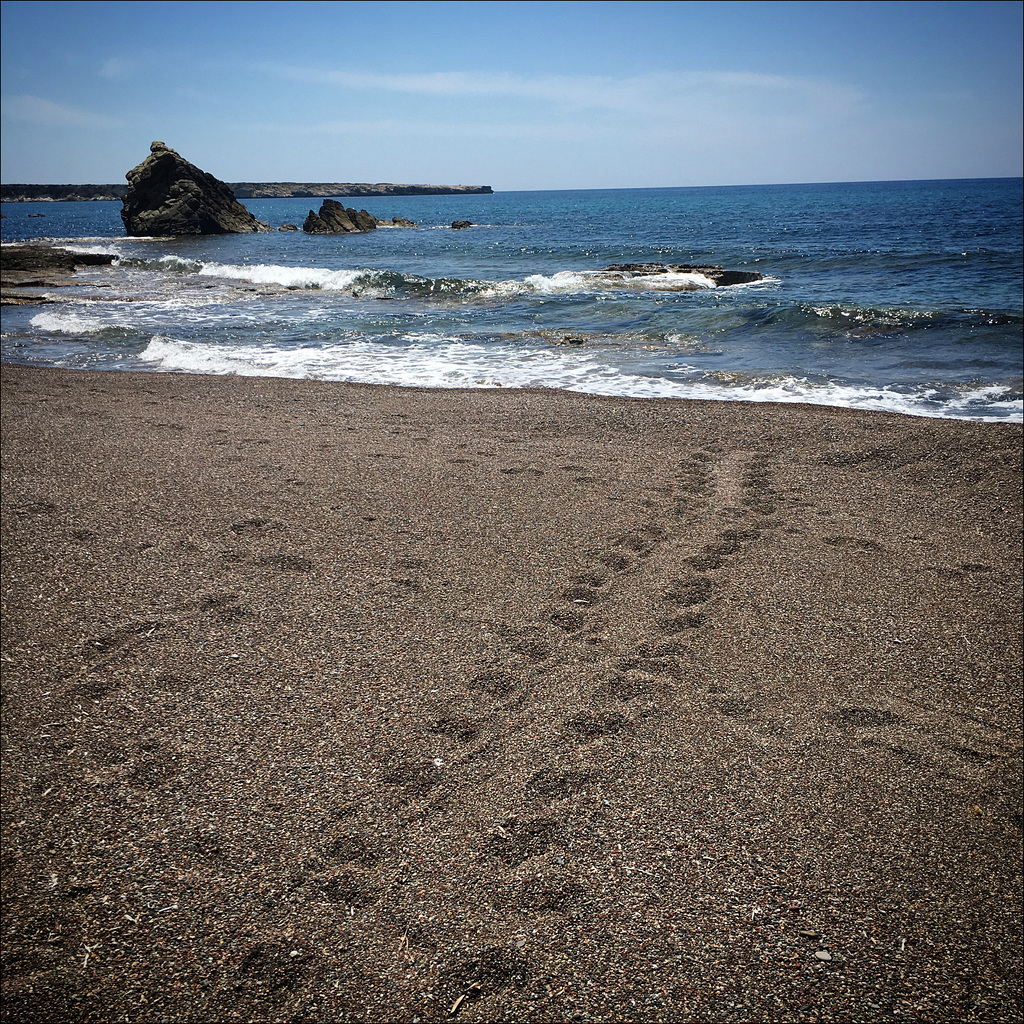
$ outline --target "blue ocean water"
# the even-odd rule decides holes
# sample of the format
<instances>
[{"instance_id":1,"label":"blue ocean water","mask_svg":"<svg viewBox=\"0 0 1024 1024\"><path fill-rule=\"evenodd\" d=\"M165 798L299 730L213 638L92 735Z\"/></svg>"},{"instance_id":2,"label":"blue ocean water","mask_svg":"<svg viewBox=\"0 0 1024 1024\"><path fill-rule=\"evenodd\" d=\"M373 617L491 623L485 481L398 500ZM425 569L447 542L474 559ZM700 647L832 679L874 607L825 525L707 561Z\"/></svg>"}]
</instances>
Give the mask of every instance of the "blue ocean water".
<instances>
[{"instance_id":1,"label":"blue ocean water","mask_svg":"<svg viewBox=\"0 0 1024 1024\"><path fill-rule=\"evenodd\" d=\"M510 192L476 196L413 196L344 201L382 218L407 217L419 225L348 236L310 236L297 232L187 238L125 238L118 203L4 204L3 242L39 238L117 255L116 266L79 272L77 286L53 291L55 304L3 309L2 358L9 362L99 369L273 375L437 387L551 387L601 394L820 403L934 416L1021 420L1024 268L1021 179L587 191ZM764 274L757 283L719 288L698 275L672 273L639 277L600 272L620 263L712 264ZM299 224L320 199L245 201L263 221ZM468 231L449 228L456 218L475 222Z\"/></svg>"}]
</instances>

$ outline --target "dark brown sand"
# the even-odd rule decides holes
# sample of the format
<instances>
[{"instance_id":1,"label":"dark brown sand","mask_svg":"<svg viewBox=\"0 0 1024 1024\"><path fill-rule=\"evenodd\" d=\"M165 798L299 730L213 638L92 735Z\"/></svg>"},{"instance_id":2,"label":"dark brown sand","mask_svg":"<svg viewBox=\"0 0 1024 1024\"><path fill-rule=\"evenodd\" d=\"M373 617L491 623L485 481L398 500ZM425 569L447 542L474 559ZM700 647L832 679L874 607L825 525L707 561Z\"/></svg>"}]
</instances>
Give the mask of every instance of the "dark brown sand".
<instances>
[{"instance_id":1,"label":"dark brown sand","mask_svg":"<svg viewBox=\"0 0 1024 1024\"><path fill-rule=\"evenodd\" d=\"M3 1019L12 1021L560 1021L1021 1020L1021 426L916 419L814 407L603 399L550 392L424 391L277 380L3 369Z\"/></svg>"}]
</instances>

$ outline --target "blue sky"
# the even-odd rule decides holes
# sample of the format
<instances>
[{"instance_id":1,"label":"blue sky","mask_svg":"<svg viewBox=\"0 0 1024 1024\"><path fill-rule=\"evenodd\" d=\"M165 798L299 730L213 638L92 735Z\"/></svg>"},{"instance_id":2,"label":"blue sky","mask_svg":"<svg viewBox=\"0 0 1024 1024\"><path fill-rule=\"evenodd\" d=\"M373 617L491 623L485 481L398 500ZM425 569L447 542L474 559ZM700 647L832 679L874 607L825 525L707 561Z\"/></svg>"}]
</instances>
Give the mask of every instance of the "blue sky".
<instances>
[{"instance_id":1,"label":"blue sky","mask_svg":"<svg viewBox=\"0 0 1024 1024\"><path fill-rule=\"evenodd\" d=\"M492 185L496 190L629 187L1001 176L1022 174L1022 6L1021 2L764 3L172 3L2 3L2 180L6 183L115 183L147 155L150 141L159 138L204 169L227 181L353 181Z\"/></svg>"}]
</instances>

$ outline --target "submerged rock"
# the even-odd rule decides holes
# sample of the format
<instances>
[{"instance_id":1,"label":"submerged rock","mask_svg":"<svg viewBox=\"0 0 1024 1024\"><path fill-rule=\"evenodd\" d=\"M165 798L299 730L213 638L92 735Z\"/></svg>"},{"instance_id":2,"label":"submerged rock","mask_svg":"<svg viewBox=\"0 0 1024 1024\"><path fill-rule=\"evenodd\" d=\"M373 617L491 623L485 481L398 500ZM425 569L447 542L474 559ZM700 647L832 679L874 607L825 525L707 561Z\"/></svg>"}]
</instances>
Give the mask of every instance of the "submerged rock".
<instances>
[{"instance_id":1,"label":"submerged rock","mask_svg":"<svg viewBox=\"0 0 1024 1024\"><path fill-rule=\"evenodd\" d=\"M314 234L336 234L365 232L377 229L377 220L365 210L358 210L347 208L335 200L328 199L323 201L318 214L311 209L303 225L303 231Z\"/></svg>"},{"instance_id":2,"label":"submerged rock","mask_svg":"<svg viewBox=\"0 0 1024 1024\"><path fill-rule=\"evenodd\" d=\"M466 220L456 220L451 225L452 230L463 230L473 226L473 222Z\"/></svg>"},{"instance_id":3,"label":"submerged rock","mask_svg":"<svg viewBox=\"0 0 1024 1024\"><path fill-rule=\"evenodd\" d=\"M149 157L125 174L129 185L121 214L127 234L131 236L162 235L194 235L261 232L270 230L269 226L252 215L236 198L228 185L185 160L161 141L153 141Z\"/></svg>"},{"instance_id":4,"label":"submerged rock","mask_svg":"<svg viewBox=\"0 0 1024 1024\"><path fill-rule=\"evenodd\" d=\"M731 271L717 265L688 265L644 263L640 264L614 264L604 268L601 273L619 273L625 276L635 277L668 274L700 274L712 280L718 287L756 282L763 278L762 274L750 271Z\"/></svg>"}]
</instances>

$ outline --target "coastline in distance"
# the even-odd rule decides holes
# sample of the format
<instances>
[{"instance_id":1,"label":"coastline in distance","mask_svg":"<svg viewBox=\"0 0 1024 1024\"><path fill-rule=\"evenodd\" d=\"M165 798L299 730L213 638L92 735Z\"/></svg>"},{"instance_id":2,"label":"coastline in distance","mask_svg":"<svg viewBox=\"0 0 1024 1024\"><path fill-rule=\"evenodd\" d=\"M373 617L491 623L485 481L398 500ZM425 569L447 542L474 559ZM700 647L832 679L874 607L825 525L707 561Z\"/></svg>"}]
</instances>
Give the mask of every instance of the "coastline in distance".
<instances>
[{"instance_id":1,"label":"coastline in distance","mask_svg":"<svg viewBox=\"0 0 1024 1024\"><path fill-rule=\"evenodd\" d=\"M494 194L490 185L434 185L378 183L309 183L277 182L261 183L228 183L237 198L307 198L426 195ZM0 186L0 202L15 202L120 201L126 194L129 186L125 184L7 184Z\"/></svg>"}]
</instances>

